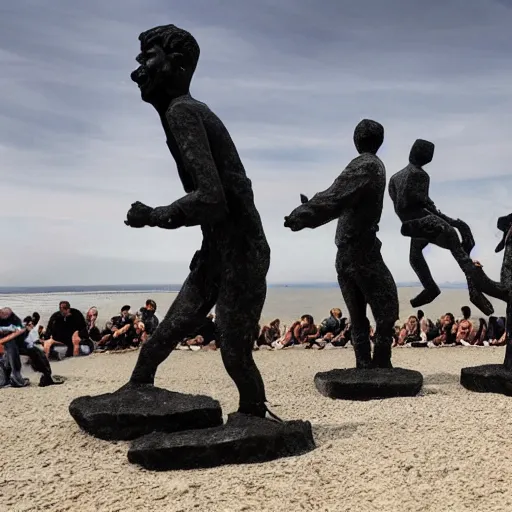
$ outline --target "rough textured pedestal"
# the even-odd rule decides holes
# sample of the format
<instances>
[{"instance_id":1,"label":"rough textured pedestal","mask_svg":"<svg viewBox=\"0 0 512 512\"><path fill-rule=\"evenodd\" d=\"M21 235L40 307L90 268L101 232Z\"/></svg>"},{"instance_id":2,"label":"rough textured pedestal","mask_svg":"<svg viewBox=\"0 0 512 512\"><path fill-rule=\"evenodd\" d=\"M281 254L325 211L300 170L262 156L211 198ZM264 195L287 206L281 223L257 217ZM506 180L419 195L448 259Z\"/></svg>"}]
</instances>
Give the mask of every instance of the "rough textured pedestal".
<instances>
[{"instance_id":1,"label":"rough textured pedestal","mask_svg":"<svg viewBox=\"0 0 512 512\"><path fill-rule=\"evenodd\" d=\"M151 386L141 386L136 388L130 387L121 389L115 392L96 396L86 396L78 398L72 401L69 407L69 411L71 415L83 430L96 437L107 440L131 440L146 434L157 431L170 432L193 429L202 429L222 424L222 412L219 402L207 396L182 394Z\"/></svg>"},{"instance_id":2,"label":"rough textured pedestal","mask_svg":"<svg viewBox=\"0 0 512 512\"><path fill-rule=\"evenodd\" d=\"M465 388L472 391L486 393L500 393L508 396L512 396L512 371L506 369L504 365L500 364L490 364L473 367L462 368L461 372L460 383Z\"/></svg>"},{"instance_id":3,"label":"rough textured pedestal","mask_svg":"<svg viewBox=\"0 0 512 512\"><path fill-rule=\"evenodd\" d=\"M315 446L310 423L302 421L288 421L280 423L271 420L238 413L229 415L227 423L222 426L200 430L179 432L171 434L160 432L149 434L134 441L128 453L129 461L151 470L169 470L205 468L229 464L242 464L268 461L283 457L298 455L313 450Z\"/></svg>"},{"instance_id":4,"label":"rough textured pedestal","mask_svg":"<svg viewBox=\"0 0 512 512\"><path fill-rule=\"evenodd\" d=\"M411 396L416 396L421 389L423 382L423 375L416 371L399 368L386 369L382 368L368 369L337 369L316 374L314 380L316 387L321 394L331 398L353 400L364 400Z\"/></svg>"}]
</instances>

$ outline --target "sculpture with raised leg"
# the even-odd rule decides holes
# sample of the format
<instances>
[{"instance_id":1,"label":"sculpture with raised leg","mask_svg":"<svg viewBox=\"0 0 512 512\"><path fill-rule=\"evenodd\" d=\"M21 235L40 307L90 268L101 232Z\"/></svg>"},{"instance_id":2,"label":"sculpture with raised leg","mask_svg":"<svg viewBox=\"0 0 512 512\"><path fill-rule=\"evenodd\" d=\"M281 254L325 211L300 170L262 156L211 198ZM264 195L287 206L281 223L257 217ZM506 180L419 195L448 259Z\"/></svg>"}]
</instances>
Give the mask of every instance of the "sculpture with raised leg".
<instances>
[{"instance_id":1,"label":"sculpture with raised leg","mask_svg":"<svg viewBox=\"0 0 512 512\"><path fill-rule=\"evenodd\" d=\"M500 282L495 282L484 276L477 283L485 293L506 302L506 345L505 356L503 364L492 364L463 368L461 372L461 383L466 389L478 392L492 392L512 396L512 214L498 218L497 227L503 233L502 239L495 250L496 253L504 251L500 277ZM483 270L479 266L478 270L483 274Z\"/></svg>"},{"instance_id":2,"label":"sculpture with raised leg","mask_svg":"<svg viewBox=\"0 0 512 512\"><path fill-rule=\"evenodd\" d=\"M359 155L353 159L328 189L315 195L310 199L301 194L301 204L285 218L285 226L294 231L310 228L316 228L338 218L335 243L337 247L336 266L339 284L350 315L352 328L352 339L356 360L356 368L320 373L315 376L315 383L320 393L333 398L362 399L417 395L421 388L423 379L419 372L391 367L391 349L395 322L399 314L397 289L394 280L381 255L381 243L377 236L383 205L386 181L385 166L376 154L384 140L384 130L381 124L366 118L355 127L354 142ZM374 351L371 355L370 327L366 312L368 304L371 308L376 324Z\"/></svg>"},{"instance_id":3,"label":"sculpture with raised leg","mask_svg":"<svg viewBox=\"0 0 512 512\"><path fill-rule=\"evenodd\" d=\"M406 167L391 177L388 189L397 215L402 223L401 234L411 238L410 253L410 263L424 288L419 295L411 300L411 305L415 308L431 303L441 292L434 280L422 251L431 243L450 251L465 274L471 302L487 316L494 312L492 304L476 287L473 276L475 269L470 254L475 245L472 233L468 225L460 219L452 219L439 211L429 196L430 177L423 167L432 161L435 145L429 141L417 139L410 150L409 163ZM456 229L461 233L462 243L459 239Z\"/></svg>"},{"instance_id":4,"label":"sculpture with raised leg","mask_svg":"<svg viewBox=\"0 0 512 512\"><path fill-rule=\"evenodd\" d=\"M130 76L138 85L143 100L154 107L159 116L186 195L169 205L153 208L136 201L128 212L125 223L132 228L155 227L172 230L187 226L202 226L203 244L190 263L190 273L165 317L151 337L142 347L129 383L114 393L76 399L70 406L71 414L82 428L97 436L110 439L136 439L129 452L129 460L152 469L169 469L213 466L228 463L255 462L304 452L314 448L310 422L297 421L284 422L268 411L263 380L253 358L252 350L266 293L266 277L270 261L270 251L254 200L251 182L247 176L234 144L224 124L208 107L191 96L189 89L199 56L199 46L191 34L173 25L155 27L140 35L141 52L136 59L140 65ZM153 386L157 369L183 338L198 333L215 305L217 335L225 368L237 387L240 399L238 412L229 416L227 424L222 426L222 412L218 402L206 396L197 397L170 392Z\"/></svg>"}]
</instances>

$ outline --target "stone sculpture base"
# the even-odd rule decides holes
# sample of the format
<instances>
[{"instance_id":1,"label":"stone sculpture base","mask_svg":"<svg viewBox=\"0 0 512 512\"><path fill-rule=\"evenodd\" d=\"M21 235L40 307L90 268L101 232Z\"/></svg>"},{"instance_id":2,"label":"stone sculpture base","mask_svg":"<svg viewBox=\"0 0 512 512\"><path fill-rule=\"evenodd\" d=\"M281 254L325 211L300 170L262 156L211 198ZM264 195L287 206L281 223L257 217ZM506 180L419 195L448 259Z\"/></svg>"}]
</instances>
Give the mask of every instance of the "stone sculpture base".
<instances>
[{"instance_id":1,"label":"stone sculpture base","mask_svg":"<svg viewBox=\"0 0 512 512\"><path fill-rule=\"evenodd\" d=\"M500 364L488 364L479 366L463 368L461 372L460 382L463 387L471 391L486 393L497 393L512 397L512 371L506 369L504 365Z\"/></svg>"},{"instance_id":2,"label":"stone sculpture base","mask_svg":"<svg viewBox=\"0 0 512 512\"><path fill-rule=\"evenodd\" d=\"M281 423L267 419L239 413L229 414L226 425L211 428L172 433L156 432L149 434L134 441L128 453L129 461L150 470L164 471L215 467L228 464L243 464L270 461L278 458L299 455L314 449L315 445L310 422L300 421L288 421Z\"/></svg>"},{"instance_id":3,"label":"stone sculpture base","mask_svg":"<svg viewBox=\"0 0 512 512\"><path fill-rule=\"evenodd\" d=\"M200 395L189 395L170 391L149 385L134 387L126 386L115 392L94 396L86 396L77 398L70 403L69 410L71 415L82 429L93 436L106 440L131 440L149 433L157 431L170 432L193 429L202 429L222 424L222 412L219 402L209 397Z\"/></svg>"},{"instance_id":4,"label":"stone sculpture base","mask_svg":"<svg viewBox=\"0 0 512 512\"><path fill-rule=\"evenodd\" d=\"M416 371L399 368L383 369L385 368L365 369L350 368L352 369L337 369L326 372L316 373L314 380L316 387L321 394L334 399L361 400L379 399L397 397L410 397L415 396L420 392L423 382L423 375Z\"/></svg>"}]
</instances>

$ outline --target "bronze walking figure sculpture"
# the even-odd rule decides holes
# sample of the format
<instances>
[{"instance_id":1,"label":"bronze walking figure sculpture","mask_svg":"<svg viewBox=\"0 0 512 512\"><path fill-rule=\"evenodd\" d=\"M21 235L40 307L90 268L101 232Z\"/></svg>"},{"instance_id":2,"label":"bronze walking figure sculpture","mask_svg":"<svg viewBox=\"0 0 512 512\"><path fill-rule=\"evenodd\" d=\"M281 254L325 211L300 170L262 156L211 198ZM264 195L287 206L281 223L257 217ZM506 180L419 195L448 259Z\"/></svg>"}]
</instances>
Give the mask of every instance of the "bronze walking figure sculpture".
<instances>
[{"instance_id":1,"label":"bronze walking figure sculpture","mask_svg":"<svg viewBox=\"0 0 512 512\"><path fill-rule=\"evenodd\" d=\"M320 392L334 398L366 398L417 394L421 388L422 376L417 372L393 368L391 362L391 349L395 323L399 316L398 298L396 284L381 255L381 243L377 236L382 212L386 181L385 165L376 154L384 141L384 127L376 121L364 119L356 126L353 139L359 155L352 160L329 188L316 194L310 199L301 194L301 204L286 217L284 225L294 231L299 231L305 228L316 228L338 218L335 242L337 247L336 268L339 284L350 315L352 330L352 339L356 360L356 370L336 370L315 376L315 381ZM374 350L371 354L370 325L366 313L369 304L376 322ZM370 371L374 369L389 370L385 372Z\"/></svg>"},{"instance_id":2,"label":"bronze walking figure sculpture","mask_svg":"<svg viewBox=\"0 0 512 512\"><path fill-rule=\"evenodd\" d=\"M475 270L470 254L475 245L472 233L468 225L460 219L451 219L439 210L429 196L430 177L423 167L432 161L435 147L433 143L419 138L410 149L409 164L391 177L388 189L397 215L403 223L401 230L402 235L411 237L410 254L410 263L424 288L419 295L411 300L411 305L416 308L432 302L441 292L433 278L423 253L424 248L431 243L450 251L465 274L471 302L487 316L494 312L492 304L476 287L472 276ZM462 238L462 243L459 239L456 229L460 231Z\"/></svg>"},{"instance_id":3,"label":"bronze walking figure sculpture","mask_svg":"<svg viewBox=\"0 0 512 512\"><path fill-rule=\"evenodd\" d=\"M495 250L496 254L504 250L503 259L500 276L500 282L493 281L487 278L483 279L483 284L479 280L477 284L486 294L506 302L506 345L505 356L503 364L491 364L474 367L462 368L460 382L466 389L479 392L492 392L512 396L512 214L498 218L497 225L498 230L502 231L502 238Z\"/></svg>"},{"instance_id":4,"label":"bronze walking figure sculpture","mask_svg":"<svg viewBox=\"0 0 512 512\"><path fill-rule=\"evenodd\" d=\"M129 460L156 469L195 467L264 460L308 451L314 447L310 422L283 422L274 415L268 420L264 383L254 360L252 351L266 294L266 277L270 261L270 250L254 200L252 186L228 130L208 106L192 97L189 88L199 57L199 46L191 34L173 25L165 25L143 32L139 37L141 48L137 61L140 65L130 76L138 84L142 99L154 107L163 126L169 150L175 161L186 195L167 206L150 207L136 201L127 213L126 225L134 228L155 227L171 230L191 226L201 226L204 241L190 263L190 273L165 317L155 332L141 348L137 362L128 384L114 393L97 397L85 397L71 404L70 411L81 427L94 434L109 438L117 437L134 438L144 434L149 434L135 441L129 453ZM153 386L158 367L185 336L196 334L207 320L207 315L216 305L216 330L224 366L238 388L240 399L238 413L230 416L226 425L222 425L222 416L219 403L209 398L171 393ZM127 413L121 426L116 419L117 406ZM164 407L163 411L146 410L149 399L154 408ZM146 415L143 423L139 418L143 409ZM276 441L269 444L269 436Z\"/></svg>"}]
</instances>

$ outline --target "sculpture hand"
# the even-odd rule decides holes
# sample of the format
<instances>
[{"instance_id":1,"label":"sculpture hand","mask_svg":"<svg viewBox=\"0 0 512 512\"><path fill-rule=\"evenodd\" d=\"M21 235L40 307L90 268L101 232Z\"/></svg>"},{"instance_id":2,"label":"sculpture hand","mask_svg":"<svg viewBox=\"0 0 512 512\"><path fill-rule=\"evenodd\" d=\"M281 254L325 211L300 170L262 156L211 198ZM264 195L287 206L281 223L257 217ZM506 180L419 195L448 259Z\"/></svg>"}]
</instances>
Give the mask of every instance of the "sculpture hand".
<instances>
[{"instance_id":1,"label":"sculpture hand","mask_svg":"<svg viewBox=\"0 0 512 512\"><path fill-rule=\"evenodd\" d=\"M466 253L470 254L475 245L475 241L471 230L469 226L465 222L460 219L456 219L454 225L457 228L461 235L462 241L462 245Z\"/></svg>"},{"instance_id":2,"label":"sculpture hand","mask_svg":"<svg viewBox=\"0 0 512 512\"><path fill-rule=\"evenodd\" d=\"M290 228L294 232L302 230L304 226L302 224L300 221L298 216L293 214L293 212L288 216L284 217L284 227L286 227Z\"/></svg>"},{"instance_id":3,"label":"sculpture hand","mask_svg":"<svg viewBox=\"0 0 512 512\"><path fill-rule=\"evenodd\" d=\"M147 226L151 226L150 219L151 214L154 209L142 203L137 201L131 205L131 207L127 214L127 220L125 220L125 225L135 228L141 228Z\"/></svg>"}]
</instances>

